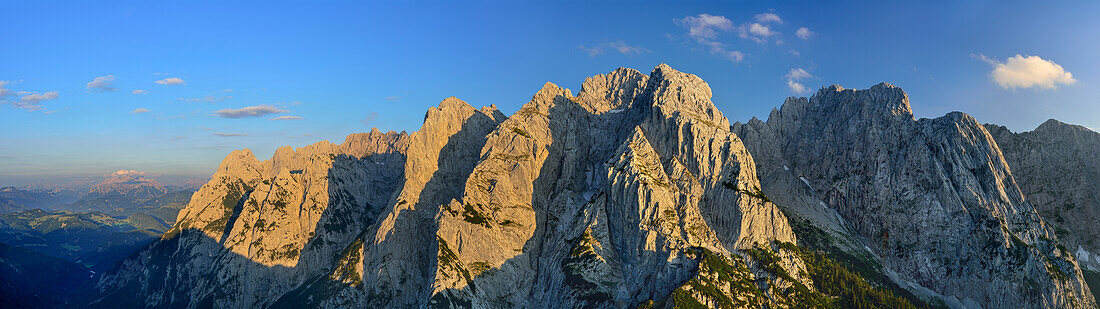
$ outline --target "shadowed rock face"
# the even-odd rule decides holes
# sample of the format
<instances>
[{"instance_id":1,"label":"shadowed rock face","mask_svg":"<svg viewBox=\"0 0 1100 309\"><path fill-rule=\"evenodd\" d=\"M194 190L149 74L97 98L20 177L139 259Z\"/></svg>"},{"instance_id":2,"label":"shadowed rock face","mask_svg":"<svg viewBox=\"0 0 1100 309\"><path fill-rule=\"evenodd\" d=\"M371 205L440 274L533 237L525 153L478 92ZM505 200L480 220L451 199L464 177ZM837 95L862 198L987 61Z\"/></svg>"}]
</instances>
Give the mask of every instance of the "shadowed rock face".
<instances>
[{"instance_id":1,"label":"shadowed rock face","mask_svg":"<svg viewBox=\"0 0 1100 309\"><path fill-rule=\"evenodd\" d=\"M788 105L802 118L817 118L823 125L793 124L774 129L757 119L753 132L741 124L732 126L711 101L711 88L699 78L661 64L648 75L629 68L587 78L577 94L547 82L517 113L507 117L493 107L475 108L454 97L427 111L423 126L414 134L373 132L351 135L341 146L323 142L297 149L281 147L270 160L260 162L247 150L232 152L181 213L172 231L101 278L93 305L197 307L521 307L631 307L641 304L672 305L684 302L797 308L793 290L815 293L801 258L785 245L797 241L785 214L763 192L756 167L774 168L783 164L825 175L812 178L816 187L837 172L848 176L850 188L822 195L844 216L833 214L829 229L858 231L857 244L888 229L892 242L875 248L891 268L939 292L956 291L963 284L990 283L992 274L1012 280L1036 275L1039 297L1055 307L1081 292L1080 277L1072 258L1049 255L1042 237L1055 237L1027 205L999 161L980 173L981 154L999 153L982 128L956 129L955 122L974 122L961 113L949 119L915 122L901 90L885 84L868 91L824 90L814 99ZM786 146L750 140L748 149L737 132L790 142L797 134L812 134L840 146L821 148L806 140L792 142L829 156L813 158ZM902 248L929 248L955 246L964 257L1000 258L1019 257L1008 264L959 258L931 261L921 254L902 255ZM924 176L905 186L864 184L881 164ZM997 296L977 292L960 296L995 306L1022 299L1021 295ZM901 216L923 214L942 230L921 230L904 225ZM1076 276L1060 285L1039 273L1045 262ZM908 204L881 206L859 218L860 207L901 195ZM788 192L799 192L797 198L775 198L779 201L816 201L815 192L793 187L787 177ZM976 172L959 185L928 176ZM818 99L836 106L837 114L812 116ZM950 284L938 285L920 276L951 278ZM981 196L961 196L962 187L981 189ZM925 144L906 144L904 137L923 136ZM937 202L910 203L910 195ZM874 160L852 165L847 161L866 157ZM899 147L915 155L892 155ZM872 143L888 143L888 150L878 150ZM1016 291L1009 283L989 286ZM858 128L870 136L848 136ZM830 119L852 120L830 125Z\"/></svg>"},{"instance_id":2,"label":"shadowed rock face","mask_svg":"<svg viewBox=\"0 0 1100 309\"><path fill-rule=\"evenodd\" d=\"M1005 159L1012 168L1012 174L1031 203L1054 229L1058 237L1074 254L1083 267L1100 272L1100 238L1100 134L1081 126L1067 124L1050 119L1031 132L1012 133L1006 127L989 124L985 125L1003 152Z\"/></svg>"},{"instance_id":3,"label":"shadowed rock face","mask_svg":"<svg viewBox=\"0 0 1100 309\"><path fill-rule=\"evenodd\" d=\"M836 210L888 269L899 273L902 280L916 283L949 298L948 303L975 304L991 307L1071 307L1096 303L1083 282L1077 262L1069 253L1057 247L1055 231L1046 225L1018 187L997 145L985 128L968 115L955 112L939 118L914 120L906 94L899 88L883 83L866 90L848 90L835 86L822 89L810 98L789 98L779 110L773 110L767 122L754 119L746 124L737 123L733 127L757 160L760 171L788 170L802 178L828 206Z\"/></svg>"}]
</instances>

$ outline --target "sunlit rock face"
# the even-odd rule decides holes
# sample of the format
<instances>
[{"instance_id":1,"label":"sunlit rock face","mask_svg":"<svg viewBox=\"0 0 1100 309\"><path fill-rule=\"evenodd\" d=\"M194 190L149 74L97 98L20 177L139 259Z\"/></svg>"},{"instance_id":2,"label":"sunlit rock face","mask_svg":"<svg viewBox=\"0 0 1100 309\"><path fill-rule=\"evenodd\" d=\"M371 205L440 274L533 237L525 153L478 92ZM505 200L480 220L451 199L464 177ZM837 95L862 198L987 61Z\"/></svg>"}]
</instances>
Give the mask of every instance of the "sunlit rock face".
<instances>
[{"instance_id":1,"label":"sunlit rock face","mask_svg":"<svg viewBox=\"0 0 1100 309\"><path fill-rule=\"evenodd\" d=\"M1075 256L1083 267L1100 272L1100 238L1100 134L1085 127L1067 124L1050 119L1031 132L1012 133L1006 127L989 124L985 125L1001 149L1021 189L1043 217L1054 229L1058 237Z\"/></svg>"},{"instance_id":2,"label":"sunlit rock face","mask_svg":"<svg viewBox=\"0 0 1100 309\"><path fill-rule=\"evenodd\" d=\"M406 133L381 133L376 130L369 133L349 135L343 144L337 145L325 141L297 149L279 148L271 160L258 161L249 150L234 151L221 164L210 181L194 194L189 205L180 212L176 225L158 241L121 264L117 270L106 274L98 284L105 296L97 305L114 306L120 303L138 306L200 306L210 304L221 307L254 307L266 305L283 293L331 267L338 253L378 216L402 181L404 160L409 139Z\"/></svg>"},{"instance_id":3,"label":"sunlit rock face","mask_svg":"<svg viewBox=\"0 0 1100 309\"><path fill-rule=\"evenodd\" d=\"M341 145L323 142L300 148L281 147L270 160L259 161L247 150L232 152L181 213L173 230L102 277L93 306L186 307L625 307L694 304L785 308L805 305L799 295L818 295L794 244L798 241L786 214L772 200L790 204L817 201L816 192L792 185L793 176L770 182L792 195L768 198L758 175L768 175L759 169L789 164L796 170L853 175L851 187L827 195L830 230L854 230L850 248L876 243L879 230L890 230L891 242L874 248L894 270L941 293L973 298L994 306L1021 299L1008 284L990 286L1010 290L1010 296L950 293L963 284L990 283L989 275L1036 276L1042 304L1056 306L1083 291L1073 258L1045 254L1049 232L1012 183L995 146L981 128L951 131L953 121L973 121L959 114L954 120L914 121L902 91L887 85L861 92L832 89L838 99L856 92L869 108L837 111L839 116L819 116L822 126L754 124L754 130L729 122L711 101L711 89L701 78L661 65L648 74L627 68L587 78L577 93L547 82L516 114L507 117L493 106L477 108L453 97L428 110L421 128L413 134L372 132L352 135ZM890 143L870 157L926 176L905 187L863 184L872 162L854 167L835 156L871 143ZM754 134L786 143L802 127L840 146L821 150L829 155L809 163L801 150L742 138ZM917 162L892 154L910 136L930 136L952 156ZM1014 251L1019 260L934 260L913 252L911 261L897 257L904 246L924 249L955 247L974 258ZM993 154L999 161L961 185L983 189L964 200L958 184L927 180L933 175L969 172L983 162L975 153ZM853 114L873 119L874 138L864 141L840 135L858 123L823 124L835 117L848 120ZM941 230L923 230L901 225L900 212L921 213ZM1044 262L1077 276L1059 284L1036 273ZM868 200L900 197L907 203L860 212ZM962 207L982 218L980 226L958 221ZM920 278L942 274L942 267L951 267L946 286ZM811 178L817 188L834 188L821 181L831 175ZM924 155L934 151L926 146L904 146ZM936 202L908 202L911 195Z\"/></svg>"},{"instance_id":4,"label":"sunlit rock face","mask_svg":"<svg viewBox=\"0 0 1100 309\"><path fill-rule=\"evenodd\" d=\"M801 177L811 189L839 214L887 268L900 274L901 279L920 285L946 297L949 303L990 307L1061 307L1090 306L1095 303L1082 279L1081 270L1072 255L1058 245L1056 234L1026 199L994 139L985 128L968 115L956 112L934 119L914 119L906 94L900 88L883 83L866 90L850 90L835 86L822 89L810 98L790 98L764 122L754 119L746 124L736 123L734 129L757 160L759 171L787 170Z\"/></svg>"}]
</instances>

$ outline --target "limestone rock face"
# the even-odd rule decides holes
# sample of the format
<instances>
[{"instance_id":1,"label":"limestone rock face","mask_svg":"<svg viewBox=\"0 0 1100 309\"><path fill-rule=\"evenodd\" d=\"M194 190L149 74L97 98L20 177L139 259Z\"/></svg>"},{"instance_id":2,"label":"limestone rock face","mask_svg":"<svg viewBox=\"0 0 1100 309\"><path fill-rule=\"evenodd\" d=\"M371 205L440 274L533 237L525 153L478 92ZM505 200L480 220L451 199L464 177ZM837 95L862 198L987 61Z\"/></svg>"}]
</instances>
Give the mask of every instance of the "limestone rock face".
<instances>
[{"instance_id":1,"label":"limestone rock face","mask_svg":"<svg viewBox=\"0 0 1100 309\"><path fill-rule=\"evenodd\" d=\"M1057 236L1025 198L992 136L970 116L955 112L936 119L914 119L906 94L899 88L883 83L866 90L847 90L835 85L821 90L810 98L790 98L764 122L754 119L745 124L735 123L732 130L742 137L761 171L787 170L800 177L828 204L822 207L835 209L887 269L897 272L902 278L947 297L947 304L994 307L1061 307L1096 306L1074 257L1057 246Z\"/></svg>"},{"instance_id":2,"label":"limestone rock face","mask_svg":"<svg viewBox=\"0 0 1100 309\"><path fill-rule=\"evenodd\" d=\"M1031 132L1012 133L1006 127L989 124L985 125L1001 149L1021 189L1031 203L1054 229L1058 237L1075 256L1082 267L1100 272L1100 214L1100 134L1081 126L1067 124L1050 119Z\"/></svg>"},{"instance_id":3,"label":"limestone rock face","mask_svg":"<svg viewBox=\"0 0 1100 309\"><path fill-rule=\"evenodd\" d=\"M210 181L194 194L188 206L180 212L175 226L159 240L103 276L97 286L105 293L93 304L107 307L131 305L136 307L175 306L260 307L335 263L336 250L341 249L377 217L400 182L409 138L405 133L375 132L350 135L343 144L337 145L324 141L295 150L288 147L278 149L271 160L260 162L247 150L233 151L221 164Z\"/></svg>"},{"instance_id":4,"label":"limestone rock face","mask_svg":"<svg viewBox=\"0 0 1100 309\"><path fill-rule=\"evenodd\" d=\"M270 160L260 162L247 150L231 152L208 183L196 193L171 232L103 277L95 305L262 307L272 306L369 307L539 307L554 303L566 307L623 307L666 298L686 281L698 275L699 250L743 261L743 250L796 241L783 213L765 198L747 193L761 190L752 157L729 128L729 122L710 102L710 87L698 77L660 65L649 76L628 68L588 78L577 95L548 82L514 115L507 117L492 107L477 109L453 97L428 110L422 128L413 134L374 132L350 135L341 146L323 142L297 149L281 147ZM777 287L791 286L787 279L748 276ZM801 261L789 255L780 261L796 274Z\"/></svg>"},{"instance_id":5,"label":"limestone rock face","mask_svg":"<svg viewBox=\"0 0 1100 309\"><path fill-rule=\"evenodd\" d=\"M786 308L827 304L835 298L816 290L809 257L801 250L788 214L844 240L846 250L866 250L902 280L925 286L929 293L952 297L950 304L1051 307L1094 304L1073 257L1056 249L1056 235L1024 199L990 135L967 115L953 114L934 120L914 120L904 92L886 83L861 92L829 87L810 99L791 99L766 122L732 125L711 102L711 88L701 78L660 65L649 74L623 68L585 79L578 94L548 82L514 114L507 117L493 106L477 108L453 97L428 110L421 128L413 134L373 132L349 135L343 145L322 142L300 148L280 147L270 160L258 161L248 149L230 153L207 184L197 191L171 231L100 278L94 307L350 307L395 308L670 307L685 305Z\"/></svg>"}]
</instances>

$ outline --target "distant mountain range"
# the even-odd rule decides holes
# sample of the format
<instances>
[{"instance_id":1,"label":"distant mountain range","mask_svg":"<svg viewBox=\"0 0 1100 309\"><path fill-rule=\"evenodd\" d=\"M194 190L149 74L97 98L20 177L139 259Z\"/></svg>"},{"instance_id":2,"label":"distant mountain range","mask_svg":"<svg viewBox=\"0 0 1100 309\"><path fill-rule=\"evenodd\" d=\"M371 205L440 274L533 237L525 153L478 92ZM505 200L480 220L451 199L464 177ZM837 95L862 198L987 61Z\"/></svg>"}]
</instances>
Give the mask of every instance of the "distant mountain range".
<instances>
[{"instance_id":1,"label":"distant mountain range","mask_svg":"<svg viewBox=\"0 0 1100 309\"><path fill-rule=\"evenodd\" d=\"M1096 308L1097 274L1092 268L1096 250L1096 132L1055 122L1031 132L1013 133L957 112L933 119L915 119L905 91L885 83L860 91L830 85L808 98L789 98L765 120L730 123L710 100L712 90L702 79L661 64L648 75L629 68L587 78L577 94L547 82L518 112L508 117L493 107L475 108L453 97L428 110L420 131L352 134L341 145L325 141L299 148L282 147L268 160L260 161L247 149L230 153L165 234L99 277L87 301L92 307L462 307L831 308ZM106 212L118 208L106 198L104 204L82 203Z\"/></svg>"},{"instance_id":2,"label":"distant mountain range","mask_svg":"<svg viewBox=\"0 0 1100 309\"><path fill-rule=\"evenodd\" d=\"M0 188L0 244L8 248L9 257L0 256L0 267L7 267L14 272L29 271L42 280L26 278L9 294L0 299L0 303L12 303L35 307L65 305L83 292L90 291L92 279L157 238L173 225L179 212L189 201L194 191L189 189L173 191L143 173L134 171L120 171L107 176L82 193L71 189L24 189L12 187ZM55 279L72 281L60 285L50 281ZM51 257L34 261L38 255Z\"/></svg>"},{"instance_id":3,"label":"distant mountain range","mask_svg":"<svg viewBox=\"0 0 1100 309\"><path fill-rule=\"evenodd\" d=\"M63 204L74 202L82 195L78 192L73 190L63 189L41 190L43 189L22 189L14 187L2 187L0 190L0 213L14 212L26 209L47 209L53 206Z\"/></svg>"}]
</instances>

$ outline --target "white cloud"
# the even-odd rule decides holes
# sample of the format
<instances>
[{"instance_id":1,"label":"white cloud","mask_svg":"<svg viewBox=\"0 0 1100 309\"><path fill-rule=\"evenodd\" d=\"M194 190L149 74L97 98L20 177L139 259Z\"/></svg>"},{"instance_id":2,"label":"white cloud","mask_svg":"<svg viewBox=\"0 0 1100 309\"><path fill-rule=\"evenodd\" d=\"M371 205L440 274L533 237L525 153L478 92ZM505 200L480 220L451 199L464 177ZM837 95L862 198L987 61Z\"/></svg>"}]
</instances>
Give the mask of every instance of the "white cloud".
<instances>
[{"instance_id":1,"label":"white cloud","mask_svg":"<svg viewBox=\"0 0 1100 309\"><path fill-rule=\"evenodd\" d=\"M117 91L118 89L111 86L116 79L116 76L110 75L103 76L97 77L92 81L86 84L86 88L95 91L104 92Z\"/></svg>"},{"instance_id":2,"label":"white cloud","mask_svg":"<svg viewBox=\"0 0 1100 309\"><path fill-rule=\"evenodd\" d=\"M259 117L271 114L285 113L289 111L269 105L258 105L254 106L250 106L238 109L224 109L213 112L220 117L234 119Z\"/></svg>"},{"instance_id":3,"label":"white cloud","mask_svg":"<svg viewBox=\"0 0 1100 309\"><path fill-rule=\"evenodd\" d=\"M249 134L239 133L213 133L212 135L220 137L233 137L246 136Z\"/></svg>"},{"instance_id":4,"label":"white cloud","mask_svg":"<svg viewBox=\"0 0 1100 309\"><path fill-rule=\"evenodd\" d=\"M280 116L275 118L269 119L272 120L298 120L303 119L303 117L297 116Z\"/></svg>"},{"instance_id":5,"label":"white cloud","mask_svg":"<svg viewBox=\"0 0 1100 309\"><path fill-rule=\"evenodd\" d=\"M19 98L19 100L12 103L15 107L27 109L33 111L44 110L41 101L53 100L58 98L58 91L52 91L43 93L39 93L20 91L19 94L23 96Z\"/></svg>"},{"instance_id":6,"label":"white cloud","mask_svg":"<svg viewBox=\"0 0 1100 309\"><path fill-rule=\"evenodd\" d=\"M146 94L149 92L145 90L134 90L133 89L132 94Z\"/></svg>"},{"instance_id":7,"label":"white cloud","mask_svg":"<svg viewBox=\"0 0 1100 309\"><path fill-rule=\"evenodd\" d=\"M787 84L789 88L793 93L798 94L802 94L810 91L808 87L807 87L801 83L793 80L788 79Z\"/></svg>"},{"instance_id":8,"label":"white cloud","mask_svg":"<svg viewBox=\"0 0 1100 309\"><path fill-rule=\"evenodd\" d=\"M396 102L400 102L402 96L387 96L389 97L385 97L385 100Z\"/></svg>"},{"instance_id":9,"label":"white cloud","mask_svg":"<svg viewBox=\"0 0 1100 309\"><path fill-rule=\"evenodd\" d=\"M706 14L701 14L697 16L689 16L679 19L674 19L675 23L688 29L688 36L707 47L712 54L720 55L732 62L736 63L742 61L745 56L742 52L728 49L725 44L717 40L717 35L720 31L727 32L734 29L733 23L725 17Z\"/></svg>"},{"instance_id":10,"label":"white cloud","mask_svg":"<svg viewBox=\"0 0 1100 309\"><path fill-rule=\"evenodd\" d=\"M720 54L726 58L730 61L736 63L741 62L745 56L742 52L738 51L716 50L718 51L712 51L712 53Z\"/></svg>"},{"instance_id":11,"label":"white cloud","mask_svg":"<svg viewBox=\"0 0 1100 309\"><path fill-rule=\"evenodd\" d=\"M589 54L590 57L594 57L603 53L604 52L603 48L599 47L600 46L587 47L583 45L581 45L577 48Z\"/></svg>"},{"instance_id":12,"label":"white cloud","mask_svg":"<svg viewBox=\"0 0 1100 309\"><path fill-rule=\"evenodd\" d=\"M804 40L806 40L810 38L814 33L807 28L805 27L801 27L795 32L796 36Z\"/></svg>"},{"instance_id":13,"label":"white cloud","mask_svg":"<svg viewBox=\"0 0 1100 309\"><path fill-rule=\"evenodd\" d=\"M156 83L164 85L180 85L186 83L181 78L175 77L170 77L172 78L168 78L161 80L154 81L156 82Z\"/></svg>"},{"instance_id":14,"label":"white cloud","mask_svg":"<svg viewBox=\"0 0 1100 309\"><path fill-rule=\"evenodd\" d=\"M756 14L754 17L758 22L765 23L773 22L782 24L783 22L780 17L776 14L772 13L763 13L761 14Z\"/></svg>"},{"instance_id":15,"label":"white cloud","mask_svg":"<svg viewBox=\"0 0 1100 309\"><path fill-rule=\"evenodd\" d=\"M788 78L793 79L797 79L810 78L813 76L803 69L799 68L794 68L790 70L790 72L785 76Z\"/></svg>"},{"instance_id":16,"label":"white cloud","mask_svg":"<svg viewBox=\"0 0 1100 309\"><path fill-rule=\"evenodd\" d=\"M1050 60L1043 59L1038 56L1025 56L1018 54L1009 58L1003 63L980 54L970 56L993 66L993 70L990 75L996 84L1005 89L1031 88L1056 89L1058 84L1071 85L1076 82L1071 73L1066 71L1063 67Z\"/></svg>"},{"instance_id":17,"label":"white cloud","mask_svg":"<svg viewBox=\"0 0 1100 309\"><path fill-rule=\"evenodd\" d=\"M4 102L7 98L14 95L12 91L11 90L6 88L6 86L11 82L7 81L0 81L0 102Z\"/></svg>"},{"instance_id":18,"label":"white cloud","mask_svg":"<svg viewBox=\"0 0 1100 309\"><path fill-rule=\"evenodd\" d=\"M798 94L804 94L810 92L810 89L800 82L800 80L814 77L809 73L803 69L799 68L792 68L785 76L787 79L787 86L793 93Z\"/></svg>"},{"instance_id":19,"label":"white cloud","mask_svg":"<svg viewBox=\"0 0 1100 309\"><path fill-rule=\"evenodd\" d=\"M718 31L728 31L733 28L733 24L730 20L723 16L718 16L706 14L701 14L697 16L688 16L681 19L676 19L677 23L688 28L690 37L694 38L701 41L706 40L712 40L716 38Z\"/></svg>"},{"instance_id":20,"label":"white cloud","mask_svg":"<svg viewBox=\"0 0 1100 309\"><path fill-rule=\"evenodd\" d=\"M738 28L739 36L747 39L751 39L757 42L762 43L766 42L768 37L774 36L779 33L774 31L768 26L758 23L751 23L749 24L744 24Z\"/></svg>"},{"instance_id":21,"label":"white cloud","mask_svg":"<svg viewBox=\"0 0 1100 309\"><path fill-rule=\"evenodd\" d=\"M0 104L10 104L14 107L28 110L29 111L39 111L44 110L43 105L39 103L43 101L58 99L58 91L51 91L42 93L25 91L16 91L6 88L10 83L9 81L0 81Z\"/></svg>"},{"instance_id":22,"label":"white cloud","mask_svg":"<svg viewBox=\"0 0 1100 309\"><path fill-rule=\"evenodd\" d=\"M650 50L636 46L632 46L621 40L617 41L606 41L594 46L589 47L584 45L577 46L578 48L588 53L591 58L604 53L604 51L609 49L620 53L624 55L632 55L646 53Z\"/></svg>"},{"instance_id":23,"label":"white cloud","mask_svg":"<svg viewBox=\"0 0 1100 309\"><path fill-rule=\"evenodd\" d=\"M137 114L150 112L150 110L145 108L139 108L132 111L133 114Z\"/></svg>"},{"instance_id":24,"label":"white cloud","mask_svg":"<svg viewBox=\"0 0 1100 309\"><path fill-rule=\"evenodd\" d=\"M232 96L219 96L209 95L202 98L178 98L177 100L186 102L191 103L198 102L213 103L217 103L233 98Z\"/></svg>"}]
</instances>

